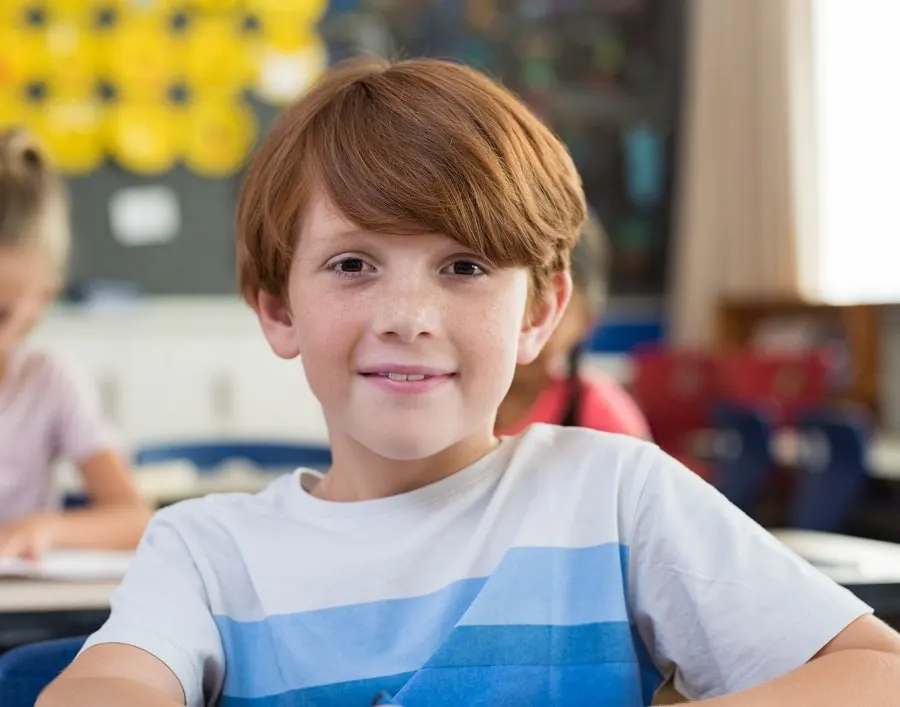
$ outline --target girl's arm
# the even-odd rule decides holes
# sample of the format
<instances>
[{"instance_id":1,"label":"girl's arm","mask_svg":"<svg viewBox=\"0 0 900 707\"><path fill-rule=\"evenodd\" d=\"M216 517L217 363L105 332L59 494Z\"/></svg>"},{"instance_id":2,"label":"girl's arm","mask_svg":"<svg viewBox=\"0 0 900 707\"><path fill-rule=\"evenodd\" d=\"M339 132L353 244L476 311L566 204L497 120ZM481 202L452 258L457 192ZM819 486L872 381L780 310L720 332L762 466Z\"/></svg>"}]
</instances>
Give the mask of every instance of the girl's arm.
<instances>
[{"instance_id":1,"label":"girl's arm","mask_svg":"<svg viewBox=\"0 0 900 707\"><path fill-rule=\"evenodd\" d=\"M136 546L153 511L141 498L132 480L128 464L120 454L112 450L105 450L93 454L81 463L80 468L86 492L92 502L89 508L53 513L35 514L0 527L0 556L14 556L34 559L55 548L114 549L132 549Z\"/></svg>"}]
</instances>

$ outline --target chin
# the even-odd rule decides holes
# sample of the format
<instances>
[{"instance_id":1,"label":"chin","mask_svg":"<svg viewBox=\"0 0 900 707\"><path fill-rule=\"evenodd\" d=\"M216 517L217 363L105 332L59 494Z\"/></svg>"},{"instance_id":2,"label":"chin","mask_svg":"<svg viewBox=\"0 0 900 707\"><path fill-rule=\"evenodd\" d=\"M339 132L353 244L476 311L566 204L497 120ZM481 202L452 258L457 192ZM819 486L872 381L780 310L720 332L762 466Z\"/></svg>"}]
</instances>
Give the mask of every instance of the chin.
<instances>
[{"instance_id":1,"label":"chin","mask_svg":"<svg viewBox=\"0 0 900 707\"><path fill-rule=\"evenodd\" d=\"M426 432L418 430L411 426L404 428L398 427L391 430L361 435L357 436L357 440L368 449L382 458L397 461L414 461L428 458L440 453L454 444L457 440L451 435L441 434L432 427Z\"/></svg>"}]
</instances>

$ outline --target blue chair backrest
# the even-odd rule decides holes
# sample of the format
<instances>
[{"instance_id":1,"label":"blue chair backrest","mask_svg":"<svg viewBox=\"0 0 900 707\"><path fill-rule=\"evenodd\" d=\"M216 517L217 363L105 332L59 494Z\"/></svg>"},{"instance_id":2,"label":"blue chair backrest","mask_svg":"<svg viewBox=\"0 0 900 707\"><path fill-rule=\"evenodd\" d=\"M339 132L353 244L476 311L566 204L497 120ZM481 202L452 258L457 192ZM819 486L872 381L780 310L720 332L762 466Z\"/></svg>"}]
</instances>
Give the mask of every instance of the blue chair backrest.
<instances>
[{"instance_id":1,"label":"blue chair backrest","mask_svg":"<svg viewBox=\"0 0 900 707\"><path fill-rule=\"evenodd\" d=\"M798 468L800 475L790 509L789 524L795 528L828 532L842 532L856 510L867 485L866 453L870 430L867 422L858 416L832 412L816 412L803 415L797 424L801 440Z\"/></svg>"},{"instance_id":2,"label":"blue chair backrest","mask_svg":"<svg viewBox=\"0 0 900 707\"><path fill-rule=\"evenodd\" d=\"M772 464L771 447L773 429L770 416L766 411L737 405L722 404L714 407L712 414L714 432L716 436L715 447L716 482L719 489L732 503L749 515L753 515L761 495Z\"/></svg>"},{"instance_id":3,"label":"blue chair backrest","mask_svg":"<svg viewBox=\"0 0 900 707\"><path fill-rule=\"evenodd\" d=\"M30 644L14 648L0 656L0 706L5 707L33 707L41 691L61 673L73 660L84 643L84 637L61 639Z\"/></svg>"},{"instance_id":4,"label":"blue chair backrest","mask_svg":"<svg viewBox=\"0 0 900 707\"><path fill-rule=\"evenodd\" d=\"M329 447L323 446L270 442L263 442L225 441L227 442L193 443L148 446L140 449L134 454L134 461L137 466L187 460L201 471L211 471L225 462L244 460L262 469L274 469L283 470L288 468L307 467L318 469L327 468L331 462L331 453Z\"/></svg>"}]
</instances>

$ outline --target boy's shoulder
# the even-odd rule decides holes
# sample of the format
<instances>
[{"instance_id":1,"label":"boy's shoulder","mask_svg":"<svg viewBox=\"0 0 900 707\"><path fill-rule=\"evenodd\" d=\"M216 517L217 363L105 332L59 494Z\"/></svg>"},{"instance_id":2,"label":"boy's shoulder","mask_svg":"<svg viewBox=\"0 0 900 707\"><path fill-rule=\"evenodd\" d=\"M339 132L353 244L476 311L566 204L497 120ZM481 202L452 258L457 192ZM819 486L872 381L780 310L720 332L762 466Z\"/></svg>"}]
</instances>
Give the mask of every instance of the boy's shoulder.
<instances>
[{"instance_id":1,"label":"boy's shoulder","mask_svg":"<svg viewBox=\"0 0 900 707\"><path fill-rule=\"evenodd\" d=\"M580 427L567 427L536 422L517 436L515 449L509 457L505 474L522 483L536 486L534 493L548 493L573 504L586 503L601 506L608 513L627 514L632 511L649 480L661 474L678 473L680 465L651 442L628 435Z\"/></svg>"},{"instance_id":2,"label":"boy's shoulder","mask_svg":"<svg viewBox=\"0 0 900 707\"><path fill-rule=\"evenodd\" d=\"M299 470L274 477L271 483L264 489L256 493L212 493L201 497L184 500L165 507L156 512L155 519L164 524L176 526L185 531L215 528L230 529L252 527L263 521L277 520L281 517L291 515L290 498L294 496L295 486L299 488L301 472L309 470Z\"/></svg>"},{"instance_id":3,"label":"boy's shoulder","mask_svg":"<svg viewBox=\"0 0 900 707\"><path fill-rule=\"evenodd\" d=\"M539 462L543 465L556 464L570 469L574 467L592 469L594 473L610 475L613 471L638 472L671 459L652 442L630 435L576 426L563 426L537 422L520 434L514 459Z\"/></svg>"},{"instance_id":4,"label":"boy's shoulder","mask_svg":"<svg viewBox=\"0 0 900 707\"><path fill-rule=\"evenodd\" d=\"M505 474L522 483L531 493L553 499L556 507L570 510L617 518L624 533L638 532L641 518L653 517L663 506L684 504L692 506L695 521L714 523L726 522L738 511L724 499L716 488L650 441L628 435L577 427L565 427L548 424L534 424L522 433L515 451L511 456ZM707 499L705 504L697 504L697 498Z\"/></svg>"}]
</instances>

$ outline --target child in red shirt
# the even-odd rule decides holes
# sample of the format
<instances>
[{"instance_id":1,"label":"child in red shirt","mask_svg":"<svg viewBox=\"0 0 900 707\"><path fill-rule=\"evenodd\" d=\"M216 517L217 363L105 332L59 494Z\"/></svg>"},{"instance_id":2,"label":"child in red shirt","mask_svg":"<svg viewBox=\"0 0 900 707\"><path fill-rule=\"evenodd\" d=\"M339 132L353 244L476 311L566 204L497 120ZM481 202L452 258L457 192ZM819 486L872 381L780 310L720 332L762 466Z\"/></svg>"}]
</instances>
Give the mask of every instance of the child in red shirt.
<instances>
[{"instance_id":1,"label":"child in red shirt","mask_svg":"<svg viewBox=\"0 0 900 707\"><path fill-rule=\"evenodd\" d=\"M515 435L529 425L538 422L577 426L641 437L650 437L647 422L633 399L616 381L598 371L585 372L580 370L583 341L595 327L604 307L606 292L606 260L605 233L596 218L588 218L572 256L573 294L566 313L540 356L531 364L517 368L513 383L499 410L496 426L499 435Z\"/></svg>"}]
</instances>

